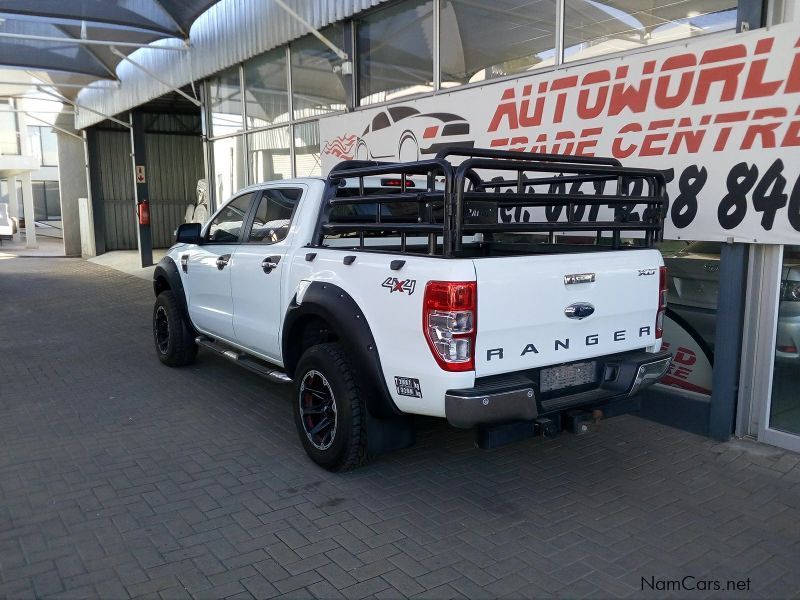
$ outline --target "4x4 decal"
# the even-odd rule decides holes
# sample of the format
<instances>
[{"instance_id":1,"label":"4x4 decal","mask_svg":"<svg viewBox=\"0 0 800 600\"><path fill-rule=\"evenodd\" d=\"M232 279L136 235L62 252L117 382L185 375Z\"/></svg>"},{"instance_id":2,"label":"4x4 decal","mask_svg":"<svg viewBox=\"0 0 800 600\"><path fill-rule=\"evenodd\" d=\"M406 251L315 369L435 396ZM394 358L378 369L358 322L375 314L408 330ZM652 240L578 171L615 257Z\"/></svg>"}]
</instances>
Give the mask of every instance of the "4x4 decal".
<instances>
[{"instance_id":1,"label":"4x4 decal","mask_svg":"<svg viewBox=\"0 0 800 600\"><path fill-rule=\"evenodd\" d=\"M400 280L395 277L387 277L385 281L382 283L382 287L390 289L390 293L398 292L402 293L407 292L409 296L413 294L416 286L416 280L410 279L404 280Z\"/></svg>"}]
</instances>

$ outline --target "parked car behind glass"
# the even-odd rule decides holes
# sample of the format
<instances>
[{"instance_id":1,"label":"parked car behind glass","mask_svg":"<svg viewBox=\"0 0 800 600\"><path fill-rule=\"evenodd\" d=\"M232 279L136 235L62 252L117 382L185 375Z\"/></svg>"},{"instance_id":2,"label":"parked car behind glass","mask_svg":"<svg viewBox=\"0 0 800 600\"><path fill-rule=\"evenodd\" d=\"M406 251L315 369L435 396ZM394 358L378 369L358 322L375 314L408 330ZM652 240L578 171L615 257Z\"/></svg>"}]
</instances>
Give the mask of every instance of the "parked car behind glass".
<instances>
[{"instance_id":1,"label":"parked car behind glass","mask_svg":"<svg viewBox=\"0 0 800 600\"><path fill-rule=\"evenodd\" d=\"M721 242L694 242L672 255L664 256L668 272L668 300L670 308L686 320L713 349L715 332L719 284L720 256ZM800 360L800 246L787 246L782 267L776 350L777 358L783 360Z\"/></svg>"}]
</instances>

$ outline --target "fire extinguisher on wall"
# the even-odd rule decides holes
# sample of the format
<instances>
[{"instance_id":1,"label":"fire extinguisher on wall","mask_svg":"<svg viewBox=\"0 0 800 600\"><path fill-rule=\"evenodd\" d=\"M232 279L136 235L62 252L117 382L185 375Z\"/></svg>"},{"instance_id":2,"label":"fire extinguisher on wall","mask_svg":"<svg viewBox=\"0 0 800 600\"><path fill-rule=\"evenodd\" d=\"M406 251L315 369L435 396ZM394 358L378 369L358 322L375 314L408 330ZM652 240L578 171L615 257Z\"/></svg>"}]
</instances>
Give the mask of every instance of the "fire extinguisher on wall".
<instances>
[{"instance_id":1,"label":"fire extinguisher on wall","mask_svg":"<svg viewBox=\"0 0 800 600\"><path fill-rule=\"evenodd\" d=\"M150 209L148 200L141 200L137 205L138 219L139 225L145 225L150 226Z\"/></svg>"}]
</instances>

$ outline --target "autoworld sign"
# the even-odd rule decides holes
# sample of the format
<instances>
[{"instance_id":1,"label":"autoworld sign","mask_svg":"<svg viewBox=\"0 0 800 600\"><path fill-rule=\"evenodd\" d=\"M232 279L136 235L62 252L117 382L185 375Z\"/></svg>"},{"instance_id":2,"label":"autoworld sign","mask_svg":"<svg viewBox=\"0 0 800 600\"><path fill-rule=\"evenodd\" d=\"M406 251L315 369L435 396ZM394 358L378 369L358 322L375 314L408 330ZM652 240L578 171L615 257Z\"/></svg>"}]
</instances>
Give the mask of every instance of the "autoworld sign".
<instances>
[{"instance_id":1,"label":"autoworld sign","mask_svg":"<svg viewBox=\"0 0 800 600\"><path fill-rule=\"evenodd\" d=\"M445 145L469 145L522 151L617 157L625 164L665 170L670 200L665 236L672 239L709 240L797 244L800 239L800 42L795 25L788 24L765 30L694 40L681 47L671 47L452 92L323 119L320 125L323 169L328 170L340 160L352 158L399 159L428 158ZM584 220L597 219L597 211L586 211Z\"/></svg>"}]
</instances>

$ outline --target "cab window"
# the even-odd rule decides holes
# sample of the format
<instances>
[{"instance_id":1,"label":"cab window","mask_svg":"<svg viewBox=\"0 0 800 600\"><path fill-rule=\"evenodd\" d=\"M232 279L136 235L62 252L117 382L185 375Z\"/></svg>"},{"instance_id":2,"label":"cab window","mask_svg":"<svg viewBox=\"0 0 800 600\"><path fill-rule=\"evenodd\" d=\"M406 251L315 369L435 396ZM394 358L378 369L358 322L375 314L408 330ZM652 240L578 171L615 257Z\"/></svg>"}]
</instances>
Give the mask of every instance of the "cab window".
<instances>
[{"instance_id":1,"label":"cab window","mask_svg":"<svg viewBox=\"0 0 800 600\"><path fill-rule=\"evenodd\" d=\"M259 243L270 244L282 241L287 236L294 210L302 194L302 188L272 188L263 190L247 241L251 243Z\"/></svg>"},{"instance_id":2,"label":"cab window","mask_svg":"<svg viewBox=\"0 0 800 600\"><path fill-rule=\"evenodd\" d=\"M243 225L255 193L248 193L234 199L226 205L216 217L212 220L206 235L206 241L210 243L238 243Z\"/></svg>"}]
</instances>

